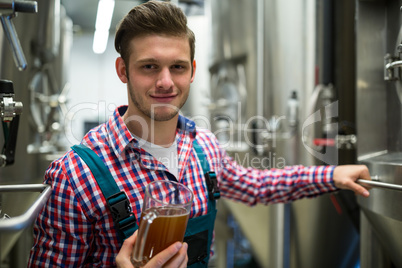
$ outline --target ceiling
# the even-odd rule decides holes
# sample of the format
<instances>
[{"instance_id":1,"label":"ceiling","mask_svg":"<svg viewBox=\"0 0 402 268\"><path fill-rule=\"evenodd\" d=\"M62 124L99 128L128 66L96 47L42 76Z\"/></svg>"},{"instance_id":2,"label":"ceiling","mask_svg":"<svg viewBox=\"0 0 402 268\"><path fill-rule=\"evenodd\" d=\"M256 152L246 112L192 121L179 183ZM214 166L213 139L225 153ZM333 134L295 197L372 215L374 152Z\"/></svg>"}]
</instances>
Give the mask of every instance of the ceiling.
<instances>
[{"instance_id":1,"label":"ceiling","mask_svg":"<svg viewBox=\"0 0 402 268\"><path fill-rule=\"evenodd\" d=\"M61 4L65 7L67 15L72 19L74 25L79 27L82 31L94 31L95 27L96 16L98 3L98 0L62 0ZM132 8L137 5L144 1L123 0L115 0L115 7L112 18L111 29L115 29L116 26L123 17Z\"/></svg>"},{"instance_id":2,"label":"ceiling","mask_svg":"<svg viewBox=\"0 0 402 268\"><path fill-rule=\"evenodd\" d=\"M74 25L78 28L83 31L94 31L95 25L96 15L98 3L99 0L61 0L61 4L65 7L67 15L72 19ZM133 7L147 1L141 0L115 0L115 7L113 15L110 29L114 30L119 22ZM204 10L204 0L180 0L179 3L180 7L184 10L187 15L198 15L203 14Z\"/></svg>"}]
</instances>

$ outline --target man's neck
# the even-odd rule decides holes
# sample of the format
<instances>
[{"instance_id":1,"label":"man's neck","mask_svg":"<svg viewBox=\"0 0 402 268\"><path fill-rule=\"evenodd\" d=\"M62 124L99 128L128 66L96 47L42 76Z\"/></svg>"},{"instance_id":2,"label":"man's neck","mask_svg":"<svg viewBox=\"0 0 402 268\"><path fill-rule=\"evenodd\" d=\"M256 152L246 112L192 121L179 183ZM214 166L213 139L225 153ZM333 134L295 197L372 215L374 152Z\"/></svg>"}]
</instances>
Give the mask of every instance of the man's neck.
<instances>
[{"instance_id":1,"label":"man's neck","mask_svg":"<svg viewBox=\"0 0 402 268\"><path fill-rule=\"evenodd\" d=\"M128 111L123 115L123 119L130 132L136 136L141 138L151 143L164 147L168 147L174 142L176 134L178 115L171 119L167 121L157 121L153 120L148 117L139 116L142 120L134 119L139 117L136 115L129 115ZM134 120L130 120L131 117Z\"/></svg>"}]
</instances>

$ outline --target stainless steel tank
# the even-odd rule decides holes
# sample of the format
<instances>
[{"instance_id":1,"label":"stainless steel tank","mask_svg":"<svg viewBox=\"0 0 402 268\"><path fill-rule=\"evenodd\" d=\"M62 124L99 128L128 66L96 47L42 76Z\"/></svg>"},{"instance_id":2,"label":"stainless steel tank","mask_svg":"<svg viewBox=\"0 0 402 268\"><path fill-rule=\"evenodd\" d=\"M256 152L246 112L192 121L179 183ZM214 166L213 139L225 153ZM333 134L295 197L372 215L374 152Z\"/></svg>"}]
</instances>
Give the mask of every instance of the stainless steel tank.
<instances>
[{"instance_id":1,"label":"stainless steel tank","mask_svg":"<svg viewBox=\"0 0 402 268\"><path fill-rule=\"evenodd\" d=\"M338 107L351 95L339 97L339 92L354 93L353 58L349 61L352 71L342 76L335 75L340 69L330 68L337 55L339 60L352 51L354 43L345 36L338 36L340 41L335 41L335 26L338 21L353 23L354 6L345 1L301 1L257 0L253 1L239 0L211 1L213 39L212 43L211 86L212 103L211 108L213 127L225 148L239 163L260 168L280 168L286 165L302 164L307 165L338 164L348 158L339 159L344 153L339 150L340 144L353 149L353 135L338 135L340 130L339 117L345 115L345 110ZM353 195L348 199L352 205L344 211L338 194L298 201L284 205L258 206L251 209L236 203L225 202L239 223L248 239L261 267L351 267L358 263L359 238L355 224L346 211L357 206ZM337 53L335 42L345 42L351 45ZM343 10L342 19L336 18L335 8ZM353 36L353 27L349 27L346 35ZM260 159L259 166L254 163L251 159ZM337 89L337 84L344 86L344 91ZM349 67L343 65L345 72L349 71Z\"/></svg>"},{"instance_id":2,"label":"stainless steel tank","mask_svg":"<svg viewBox=\"0 0 402 268\"><path fill-rule=\"evenodd\" d=\"M358 141L358 156L361 163L367 164L373 177L378 183L371 189L371 197L367 199L359 198L359 203L362 211L361 216L361 267L402 267L402 257L401 253L402 243L402 141L401 131L402 123L401 103L402 99L401 50L402 46L401 1L395 0L388 1L357 1L358 6L357 11L357 99Z\"/></svg>"},{"instance_id":3,"label":"stainless steel tank","mask_svg":"<svg viewBox=\"0 0 402 268\"><path fill-rule=\"evenodd\" d=\"M67 85L67 78L66 67L68 63L72 38L72 24L58 0L38 1L38 12L34 14L21 13L12 18L21 47L27 63L26 69L22 71L16 67L4 30L1 34L1 52L0 78L12 81L14 85L15 100L23 103L23 111L20 117L14 163L0 168L0 262L10 257L11 250L25 229L30 237L30 227L40 207L46 202L46 196L31 192L43 192L43 175L51 160L53 160L59 151L64 149L60 143L63 128L62 124L63 106L66 100L65 96ZM31 241L27 239L25 247L13 256L14 260L19 259L24 263L27 257ZM1 147L5 142L5 137L0 135ZM12 219L4 219L5 215Z\"/></svg>"}]
</instances>

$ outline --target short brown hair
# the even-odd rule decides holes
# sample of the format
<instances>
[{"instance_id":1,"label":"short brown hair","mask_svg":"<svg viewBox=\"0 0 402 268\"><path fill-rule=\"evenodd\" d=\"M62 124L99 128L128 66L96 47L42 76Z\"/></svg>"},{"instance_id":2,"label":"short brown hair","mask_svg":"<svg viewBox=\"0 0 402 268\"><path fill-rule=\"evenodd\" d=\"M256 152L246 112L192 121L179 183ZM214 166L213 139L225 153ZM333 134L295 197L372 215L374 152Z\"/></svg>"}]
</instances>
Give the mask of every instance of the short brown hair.
<instances>
[{"instance_id":1,"label":"short brown hair","mask_svg":"<svg viewBox=\"0 0 402 268\"><path fill-rule=\"evenodd\" d=\"M195 35L187 26L187 18L181 9L173 4L167 2L153 1L149 1L133 8L122 20L117 27L115 38L115 49L121 56L126 64L127 65L131 51L130 50L130 41L134 38L143 35L156 34L176 36L187 36L189 42L191 63L194 59L195 49Z\"/></svg>"}]
</instances>

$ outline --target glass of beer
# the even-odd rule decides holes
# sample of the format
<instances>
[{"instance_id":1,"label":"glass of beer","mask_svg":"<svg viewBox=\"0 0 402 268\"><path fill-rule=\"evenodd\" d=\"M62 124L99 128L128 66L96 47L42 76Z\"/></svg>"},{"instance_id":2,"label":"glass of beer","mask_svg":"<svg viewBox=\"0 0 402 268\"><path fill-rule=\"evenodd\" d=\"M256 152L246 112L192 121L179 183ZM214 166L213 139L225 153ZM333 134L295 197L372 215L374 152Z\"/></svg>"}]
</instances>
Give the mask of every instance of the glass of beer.
<instances>
[{"instance_id":1,"label":"glass of beer","mask_svg":"<svg viewBox=\"0 0 402 268\"><path fill-rule=\"evenodd\" d=\"M174 243L178 241L183 242L185 232L193 200L193 194L191 190L182 184L172 181L154 181L147 185L145 192L144 200L137 238L131 258L132 263L136 267L142 267L154 256Z\"/></svg>"}]
</instances>

